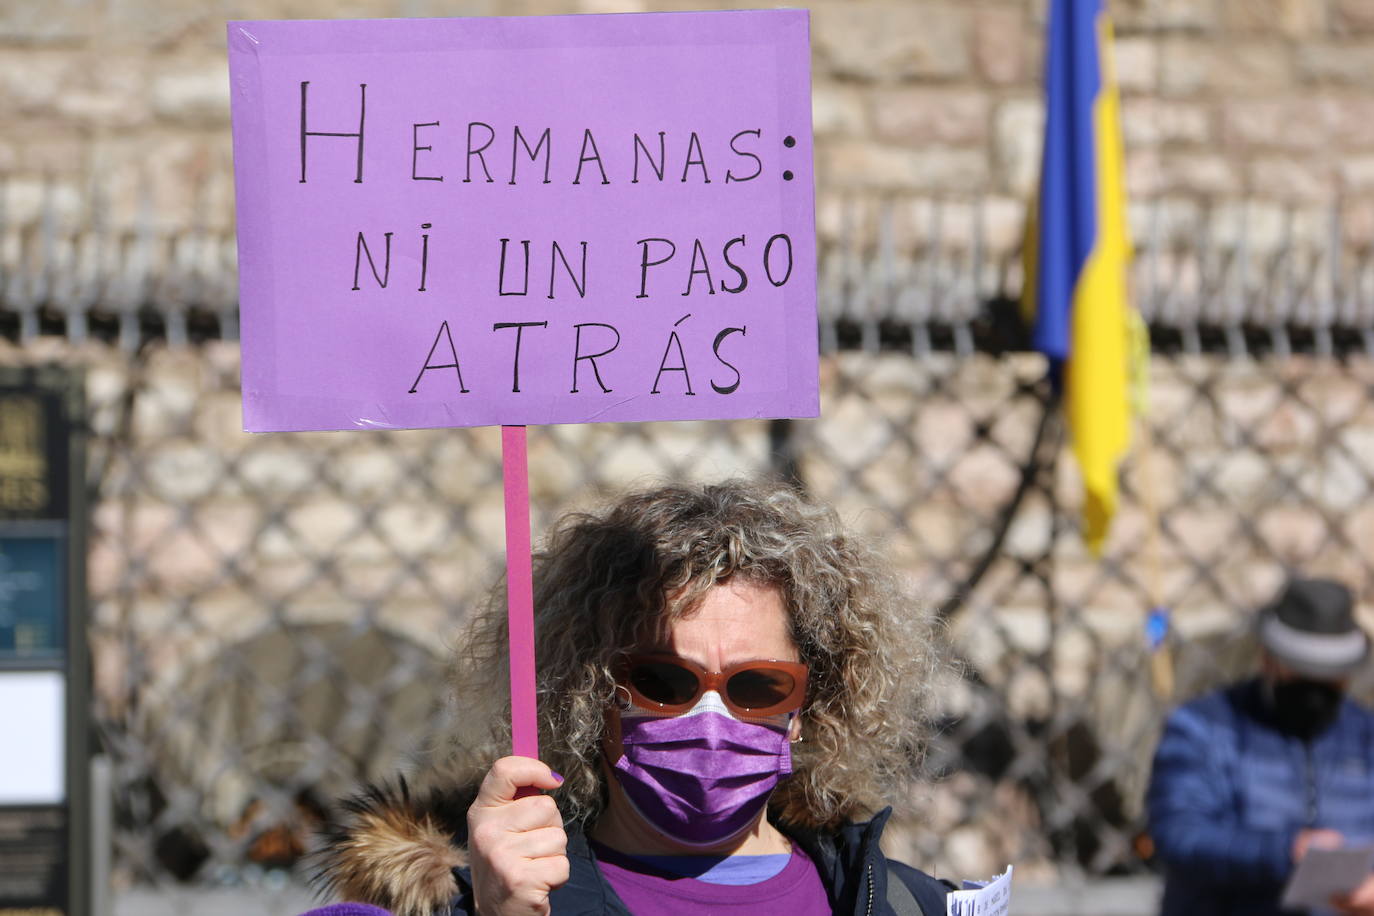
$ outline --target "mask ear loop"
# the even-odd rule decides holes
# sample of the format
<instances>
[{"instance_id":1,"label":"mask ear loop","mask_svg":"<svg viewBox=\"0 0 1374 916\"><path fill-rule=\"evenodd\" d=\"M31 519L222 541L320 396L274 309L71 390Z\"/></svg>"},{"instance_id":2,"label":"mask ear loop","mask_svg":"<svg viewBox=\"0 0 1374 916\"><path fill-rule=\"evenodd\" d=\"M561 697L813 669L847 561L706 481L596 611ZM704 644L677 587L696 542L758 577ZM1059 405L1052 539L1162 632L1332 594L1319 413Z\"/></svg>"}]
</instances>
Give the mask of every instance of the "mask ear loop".
<instances>
[{"instance_id":1,"label":"mask ear loop","mask_svg":"<svg viewBox=\"0 0 1374 916\"><path fill-rule=\"evenodd\" d=\"M607 765L612 766L618 761L622 753L621 744L622 729L621 720L621 710L630 708L629 690L618 684L613 688L616 702L605 710L605 730L601 742L601 750L603 758ZM622 691L625 699L621 700Z\"/></svg>"}]
</instances>

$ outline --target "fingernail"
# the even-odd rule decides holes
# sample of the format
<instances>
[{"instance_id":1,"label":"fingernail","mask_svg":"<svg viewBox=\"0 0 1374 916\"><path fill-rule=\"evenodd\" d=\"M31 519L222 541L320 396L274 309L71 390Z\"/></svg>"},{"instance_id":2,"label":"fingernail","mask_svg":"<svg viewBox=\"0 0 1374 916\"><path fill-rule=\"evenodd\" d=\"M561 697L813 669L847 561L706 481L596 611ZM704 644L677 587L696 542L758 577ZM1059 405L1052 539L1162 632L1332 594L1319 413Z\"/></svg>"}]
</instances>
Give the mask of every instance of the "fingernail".
<instances>
[{"instance_id":1,"label":"fingernail","mask_svg":"<svg viewBox=\"0 0 1374 916\"><path fill-rule=\"evenodd\" d=\"M554 778L560 784L564 782L564 776L555 771L550 770L551 774Z\"/></svg>"}]
</instances>

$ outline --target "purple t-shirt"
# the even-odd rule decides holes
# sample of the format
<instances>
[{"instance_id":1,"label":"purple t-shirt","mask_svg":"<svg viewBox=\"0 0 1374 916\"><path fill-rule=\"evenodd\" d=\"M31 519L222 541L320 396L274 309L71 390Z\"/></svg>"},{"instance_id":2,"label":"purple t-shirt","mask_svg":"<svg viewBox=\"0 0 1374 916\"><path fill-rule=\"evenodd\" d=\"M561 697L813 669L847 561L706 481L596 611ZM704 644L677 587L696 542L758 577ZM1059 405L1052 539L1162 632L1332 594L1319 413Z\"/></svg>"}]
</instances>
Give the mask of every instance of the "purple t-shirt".
<instances>
[{"instance_id":1,"label":"purple t-shirt","mask_svg":"<svg viewBox=\"0 0 1374 916\"><path fill-rule=\"evenodd\" d=\"M752 884L724 884L676 876L597 845L598 864L604 876L631 913L644 915L671 912L678 916L702 916L726 913L786 913L790 916L829 916L831 911L826 890L814 864L797 844L786 865L773 876Z\"/></svg>"}]
</instances>

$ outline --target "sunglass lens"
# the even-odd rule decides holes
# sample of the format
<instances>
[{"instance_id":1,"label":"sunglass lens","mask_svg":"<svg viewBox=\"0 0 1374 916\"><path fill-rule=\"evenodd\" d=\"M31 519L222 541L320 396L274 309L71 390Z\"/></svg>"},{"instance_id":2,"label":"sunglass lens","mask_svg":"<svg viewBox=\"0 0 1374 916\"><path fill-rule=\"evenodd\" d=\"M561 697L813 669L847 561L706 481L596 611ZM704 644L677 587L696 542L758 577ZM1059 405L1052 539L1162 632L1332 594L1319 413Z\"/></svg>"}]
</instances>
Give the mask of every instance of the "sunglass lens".
<instances>
[{"instance_id":1,"label":"sunglass lens","mask_svg":"<svg viewBox=\"0 0 1374 916\"><path fill-rule=\"evenodd\" d=\"M696 696L699 683L696 674L682 667L664 662L641 662L632 667L629 674L631 685L642 696L654 702L669 705L679 705L689 702Z\"/></svg>"},{"instance_id":2,"label":"sunglass lens","mask_svg":"<svg viewBox=\"0 0 1374 916\"><path fill-rule=\"evenodd\" d=\"M785 671L763 668L750 668L732 675L726 685L728 697L733 704L744 709L764 709L781 703L792 693L796 685L794 677Z\"/></svg>"}]
</instances>

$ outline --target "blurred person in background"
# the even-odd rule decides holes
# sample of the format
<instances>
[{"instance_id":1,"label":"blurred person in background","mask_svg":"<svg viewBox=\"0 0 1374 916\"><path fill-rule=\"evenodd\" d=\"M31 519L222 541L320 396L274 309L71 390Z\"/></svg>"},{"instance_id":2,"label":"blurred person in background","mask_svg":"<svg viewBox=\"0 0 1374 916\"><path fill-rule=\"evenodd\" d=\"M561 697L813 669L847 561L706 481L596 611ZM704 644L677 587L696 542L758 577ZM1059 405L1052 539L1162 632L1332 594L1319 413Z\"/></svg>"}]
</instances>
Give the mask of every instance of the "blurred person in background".
<instances>
[{"instance_id":1,"label":"blurred person in background","mask_svg":"<svg viewBox=\"0 0 1374 916\"><path fill-rule=\"evenodd\" d=\"M375 788L351 802L323 852L323 881L332 895L357 902L313 911L330 916L469 914L787 913L791 916L830 914L943 915L948 885L883 855L878 844L891 811L884 801L906 787L923 750L940 662L930 626L872 552L841 528L835 515L780 485L733 483L701 487L670 486L624 497L602 513L569 515L556 525L534 567L541 760L509 756L507 637L504 592L496 590L470 624L456 657L452 681L458 724L436 754L444 763L422 778L429 789Z\"/></svg>"},{"instance_id":2,"label":"blurred person in background","mask_svg":"<svg viewBox=\"0 0 1374 916\"><path fill-rule=\"evenodd\" d=\"M1169 717L1156 753L1147 801L1150 834L1166 871L1163 915L1202 914L1261 916L1280 913L1279 898L1296 862L1310 849L1374 841L1374 714L1345 696L1348 680L1368 658L1370 641L1354 619L1351 591L1340 583L1322 579L1292 579L1259 614L1258 634L1262 649L1260 676L1222 689L1182 706ZM1333 902L1333 909L1342 914L1374 914L1374 878Z\"/></svg>"}]
</instances>

